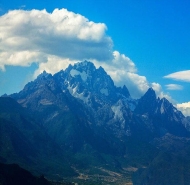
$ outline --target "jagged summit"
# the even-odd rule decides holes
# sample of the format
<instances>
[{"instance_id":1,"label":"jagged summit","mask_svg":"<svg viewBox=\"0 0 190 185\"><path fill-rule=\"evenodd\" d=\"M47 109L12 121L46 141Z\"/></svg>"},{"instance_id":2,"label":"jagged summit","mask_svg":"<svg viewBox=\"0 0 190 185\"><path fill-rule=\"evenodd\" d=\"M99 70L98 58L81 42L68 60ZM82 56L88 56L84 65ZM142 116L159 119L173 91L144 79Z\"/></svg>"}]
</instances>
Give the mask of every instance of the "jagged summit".
<instances>
[{"instance_id":1,"label":"jagged summit","mask_svg":"<svg viewBox=\"0 0 190 185\"><path fill-rule=\"evenodd\" d=\"M111 78L102 67L96 68L94 64L92 62L88 61L84 60L86 61L76 63L73 65L69 64L69 65L65 70L61 70L54 75L52 76L49 72L48 74L45 70L37 77L38 81L39 79L43 80L45 78L53 78L63 91L68 90L71 94L73 96L83 100L86 96L87 98L90 93L89 92L101 95L110 99L113 99L113 101L117 101L119 93L122 97L130 98L131 106L133 110L136 105L136 100L132 100L132 99L129 92L125 84L123 87L117 87L115 86L113 81ZM85 97L82 96L84 95Z\"/></svg>"},{"instance_id":2,"label":"jagged summit","mask_svg":"<svg viewBox=\"0 0 190 185\"><path fill-rule=\"evenodd\" d=\"M123 96L127 98L130 96L130 95L126 86L120 89L115 86L113 81L111 78L105 71L102 67L96 68L94 64L93 63L88 61L84 61L84 62L77 63L73 65L69 65L69 66L65 71L61 71L55 74L54 77L56 79L57 83L60 83L60 86L63 91L68 90L72 96L81 100L92 107L96 104L91 102L95 102L99 104L104 104L103 102L115 102L120 98L117 96ZM95 99L92 97L96 97Z\"/></svg>"},{"instance_id":3,"label":"jagged summit","mask_svg":"<svg viewBox=\"0 0 190 185\"><path fill-rule=\"evenodd\" d=\"M129 98L130 96L130 95L129 91L125 85L121 88L121 95L122 93L125 97Z\"/></svg>"},{"instance_id":4,"label":"jagged summit","mask_svg":"<svg viewBox=\"0 0 190 185\"><path fill-rule=\"evenodd\" d=\"M70 64L68 67L67 69L66 67L65 73L71 73L72 76L77 75L78 75L84 71L86 74L87 75L91 75L91 73L93 73L96 69L96 68L93 63L85 60L86 61L76 63L73 65Z\"/></svg>"},{"instance_id":5,"label":"jagged summit","mask_svg":"<svg viewBox=\"0 0 190 185\"><path fill-rule=\"evenodd\" d=\"M39 79L42 78L46 78L53 75L50 74L52 73L48 73L44 70L41 74L39 74L37 78Z\"/></svg>"},{"instance_id":6,"label":"jagged summit","mask_svg":"<svg viewBox=\"0 0 190 185\"><path fill-rule=\"evenodd\" d=\"M84 69L85 68L89 69L94 70L96 69L95 65L91 62L86 60L82 62L75 63L73 67L79 68L83 68Z\"/></svg>"},{"instance_id":7,"label":"jagged summit","mask_svg":"<svg viewBox=\"0 0 190 185\"><path fill-rule=\"evenodd\" d=\"M148 99L155 100L156 98L156 94L153 88L151 86L144 95L143 97L146 98L150 98Z\"/></svg>"},{"instance_id":8,"label":"jagged summit","mask_svg":"<svg viewBox=\"0 0 190 185\"><path fill-rule=\"evenodd\" d=\"M153 112L156 106L158 100L157 99L155 91L154 92L153 88L149 88L145 94L139 99L138 104L135 110L136 113L141 114L149 113L149 114Z\"/></svg>"}]
</instances>

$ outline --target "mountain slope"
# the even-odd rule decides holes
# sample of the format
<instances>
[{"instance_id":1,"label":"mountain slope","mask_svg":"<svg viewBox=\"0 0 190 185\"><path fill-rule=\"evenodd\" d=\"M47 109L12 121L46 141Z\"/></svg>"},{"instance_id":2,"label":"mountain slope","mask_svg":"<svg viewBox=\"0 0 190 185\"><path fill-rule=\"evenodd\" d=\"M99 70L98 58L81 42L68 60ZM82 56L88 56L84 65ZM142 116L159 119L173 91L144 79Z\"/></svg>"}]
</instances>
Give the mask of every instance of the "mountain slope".
<instances>
[{"instance_id":1,"label":"mountain slope","mask_svg":"<svg viewBox=\"0 0 190 185\"><path fill-rule=\"evenodd\" d=\"M44 128L38 124L34 118L32 118L28 111L24 108L19 105L16 101L11 98L7 97L1 97L0 100L0 146L0 154L2 162L12 163L16 163L27 169L38 173L42 173L48 176L53 176L56 170L60 172L63 170L67 169L68 173L67 175L71 174L75 174L70 167L63 153L58 144L54 142L44 130ZM64 167L58 163L60 162L66 166ZM44 170L48 168L52 170Z\"/></svg>"},{"instance_id":2,"label":"mountain slope","mask_svg":"<svg viewBox=\"0 0 190 185\"><path fill-rule=\"evenodd\" d=\"M188 137L190 136L188 131L185 127L183 123L185 118L182 113L175 108L166 98L162 98L162 99L156 97L155 91L151 88L145 93L145 95L140 98L134 112L135 113L141 116L149 124L150 128L156 136L162 136L168 133L175 135L184 137Z\"/></svg>"}]
</instances>

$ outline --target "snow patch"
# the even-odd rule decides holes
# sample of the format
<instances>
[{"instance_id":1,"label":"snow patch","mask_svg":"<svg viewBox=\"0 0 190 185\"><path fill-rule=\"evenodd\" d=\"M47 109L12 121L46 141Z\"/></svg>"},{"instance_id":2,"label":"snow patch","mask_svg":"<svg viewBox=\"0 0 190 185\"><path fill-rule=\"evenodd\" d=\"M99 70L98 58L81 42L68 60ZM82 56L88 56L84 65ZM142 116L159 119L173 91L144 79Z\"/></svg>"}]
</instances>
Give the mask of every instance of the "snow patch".
<instances>
[{"instance_id":1,"label":"snow patch","mask_svg":"<svg viewBox=\"0 0 190 185\"><path fill-rule=\"evenodd\" d=\"M54 104L50 101L46 99L42 99L42 101L41 99L39 103L43 105L50 105Z\"/></svg>"},{"instance_id":2,"label":"snow patch","mask_svg":"<svg viewBox=\"0 0 190 185\"><path fill-rule=\"evenodd\" d=\"M129 102L128 104L131 111L134 111L136 107L137 106L133 103Z\"/></svg>"},{"instance_id":3,"label":"snow patch","mask_svg":"<svg viewBox=\"0 0 190 185\"><path fill-rule=\"evenodd\" d=\"M50 116L49 120L51 120L60 114L59 113L57 110L56 112L55 112Z\"/></svg>"},{"instance_id":4,"label":"snow patch","mask_svg":"<svg viewBox=\"0 0 190 185\"><path fill-rule=\"evenodd\" d=\"M114 119L119 120L121 123L121 128L123 128L124 130L125 124L125 120L123 116L122 109L122 105L120 104L118 105L112 106L111 108L114 114Z\"/></svg>"},{"instance_id":5,"label":"snow patch","mask_svg":"<svg viewBox=\"0 0 190 185\"><path fill-rule=\"evenodd\" d=\"M162 102L160 110L161 114L163 114L165 112L164 107L164 106L163 102Z\"/></svg>"},{"instance_id":6,"label":"snow patch","mask_svg":"<svg viewBox=\"0 0 190 185\"><path fill-rule=\"evenodd\" d=\"M70 71L70 75L73 77L78 76L76 75L80 75L82 80L85 82L87 80L88 74L87 76L86 72L83 71L82 74L80 71L73 69Z\"/></svg>"},{"instance_id":7,"label":"snow patch","mask_svg":"<svg viewBox=\"0 0 190 185\"><path fill-rule=\"evenodd\" d=\"M123 100L128 108L132 111L134 111L138 103L138 101L134 99L133 99L130 97L127 98L123 96Z\"/></svg>"},{"instance_id":8,"label":"snow patch","mask_svg":"<svg viewBox=\"0 0 190 185\"><path fill-rule=\"evenodd\" d=\"M77 86L73 88L69 85L68 87L67 87L71 95L75 97L76 98L80 99L81 100L86 104L89 104L89 96L91 95L86 96L85 97L83 92L81 93L77 93L78 86Z\"/></svg>"},{"instance_id":9,"label":"snow patch","mask_svg":"<svg viewBox=\"0 0 190 185\"><path fill-rule=\"evenodd\" d=\"M145 114L143 114L142 117L146 119L148 119L148 116Z\"/></svg>"},{"instance_id":10,"label":"snow patch","mask_svg":"<svg viewBox=\"0 0 190 185\"><path fill-rule=\"evenodd\" d=\"M104 89L104 88L100 90L101 93L107 96L109 95L108 90L109 89Z\"/></svg>"}]
</instances>

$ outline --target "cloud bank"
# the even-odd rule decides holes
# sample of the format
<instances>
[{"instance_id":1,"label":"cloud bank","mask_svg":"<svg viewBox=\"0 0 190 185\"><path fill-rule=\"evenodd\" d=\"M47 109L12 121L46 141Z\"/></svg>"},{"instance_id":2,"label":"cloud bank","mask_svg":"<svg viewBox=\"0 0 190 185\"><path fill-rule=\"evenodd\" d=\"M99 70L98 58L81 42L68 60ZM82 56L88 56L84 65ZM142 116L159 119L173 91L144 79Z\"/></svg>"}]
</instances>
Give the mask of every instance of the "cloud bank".
<instances>
[{"instance_id":1,"label":"cloud bank","mask_svg":"<svg viewBox=\"0 0 190 185\"><path fill-rule=\"evenodd\" d=\"M0 69L5 70L5 65L20 66L30 66L33 62L37 63L38 67L34 75L35 77L44 70L53 74L67 67L70 63L72 64L79 61L88 60L93 62L97 67L102 66L112 78L117 86L126 85L133 96L133 98L138 98L144 94L149 87L153 87L160 97L165 96L160 85L156 83L149 83L145 76L139 75L136 66L132 60L118 51L113 51L113 40L106 34L107 26L103 23L97 23L90 21L85 17L79 14L76 14L65 9L56 9L51 13L49 13L45 10L32 10L28 11L22 10L12 10L0 17Z\"/></svg>"}]
</instances>

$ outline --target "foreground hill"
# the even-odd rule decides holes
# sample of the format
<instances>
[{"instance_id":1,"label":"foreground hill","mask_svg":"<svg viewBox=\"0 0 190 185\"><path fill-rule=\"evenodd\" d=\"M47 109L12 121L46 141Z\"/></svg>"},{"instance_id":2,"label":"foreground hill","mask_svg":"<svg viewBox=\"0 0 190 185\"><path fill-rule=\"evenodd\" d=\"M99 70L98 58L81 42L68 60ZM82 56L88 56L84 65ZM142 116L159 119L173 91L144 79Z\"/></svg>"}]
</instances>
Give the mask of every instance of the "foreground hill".
<instances>
[{"instance_id":1,"label":"foreground hill","mask_svg":"<svg viewBox=\"0 0 190 185\"><path fill-rule=\"evenodd\" d=\"M18 165L14 164L10 164L8 165L0 163L0 184L3 185L13 185L17 184L22 185L50 185L50 181L49 183L43 176L39 177L40 178L34 176L29 172L19 167Z\"/></svg>"},{"instance_id":2,"label":"foreground hill","mask_svg":"<svg viewBox=\"0 0 190 185\"><path fill-rule=\"evenodd\" d=\"M25 168L34 172L39 172L36 174L51 174L53 170L55 174L56 170L64 171L66 166L67 171L61 174L65 174L70 175L68 173L75 174L68 163L65 156L63 152L60 148L58 144L53 141L50 136L46 133L44 128L39 124L41 123L36 122L34 118L28 110L20 106L14 99L7 97L1 97L0 100L0 162L15 163L21 165Z\"/></svg>"}]
</instances>

